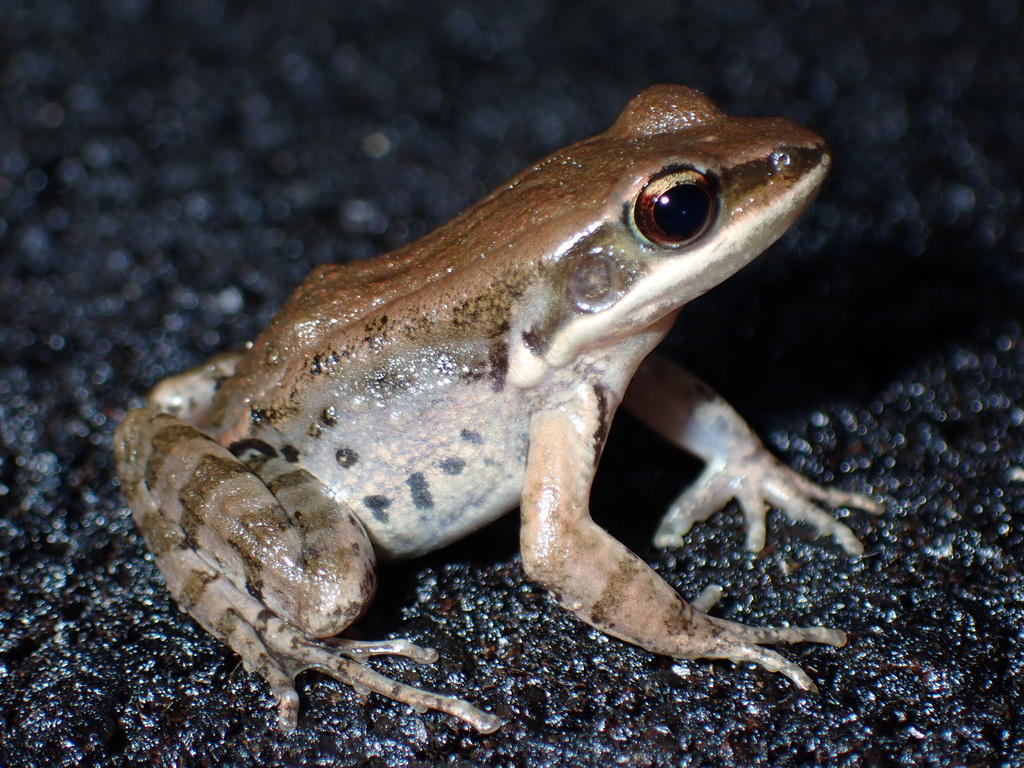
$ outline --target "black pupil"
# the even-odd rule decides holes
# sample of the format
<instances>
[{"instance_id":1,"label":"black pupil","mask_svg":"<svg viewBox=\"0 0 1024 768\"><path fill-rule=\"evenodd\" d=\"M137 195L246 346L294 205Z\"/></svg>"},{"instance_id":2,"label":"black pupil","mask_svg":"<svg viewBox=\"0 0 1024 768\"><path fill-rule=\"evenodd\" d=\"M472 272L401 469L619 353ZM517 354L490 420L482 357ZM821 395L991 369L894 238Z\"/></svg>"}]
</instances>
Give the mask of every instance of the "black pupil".
<instances>
[{"instance_id":1,"label":"black pupil","mask_svg":"<svg viewBox=\"0 0 1024 768\"><path fill-rule=\"evenodd\" d=\"M711 212L712 202L708 191L701 185L690 183L683 183L670 188L655 201L652 212L654 222L670 237L683 240L693 236L703 227Z\"/></svg>"}]
</instances>

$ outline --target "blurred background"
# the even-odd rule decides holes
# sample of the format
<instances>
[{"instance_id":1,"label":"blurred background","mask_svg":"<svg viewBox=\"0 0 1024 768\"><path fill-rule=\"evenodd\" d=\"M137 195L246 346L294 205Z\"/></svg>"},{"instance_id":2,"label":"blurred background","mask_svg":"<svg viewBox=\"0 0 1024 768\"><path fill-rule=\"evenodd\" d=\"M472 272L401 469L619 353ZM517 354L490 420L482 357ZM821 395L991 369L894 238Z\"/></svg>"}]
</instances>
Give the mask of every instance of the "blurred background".
<instances>
[{"instance_id":1,"label":"blurred background","mask_svg":"<svg viewBox=\"0 0 1024 768\"><path fill-rule=\"evenodd\" d=\"M0 1L0 713L2 766L560 765L992 765L1021 763L1021 564L1024 560L1024 356L1021 351L1024 141L1024 18L1013 0L890 2L879 0L634 0L630 2L216 2L217 0ZM889 505L882 518L840 511L868 548L859 560L772 514L767 549L746 553L740 517L733 507L694 528L682 550L656 550L649 539L664 508L699 468L624 415L617 420L595 487L593 516L690 598L711 582L727 589L716 614L751 624L826 624L850 631L846 648L783 647L823 689L819 696L798 695L781 677L728 663L674 662L605 637L562 612L520 573L516 514L460 544L421 560L383 568L379 596L353 637L404 636L441 652L432 668L381 659L376 668L404 680L467 698L509 722L485 737L449 717L355 694L314 672L303 675L301 728L283 738L267 687L172 604L119 495L109 450L114 425L156 381L251 339L314 264L371 257L426 234L528 163L605 128L635 92L657 81L694 85L731 114L787 116L823 134L834 152L832 179L796 227L759 261L685 310L664 351L721 390L786 462L819 481L873 493Z\"/></svg>"}]
</instances>

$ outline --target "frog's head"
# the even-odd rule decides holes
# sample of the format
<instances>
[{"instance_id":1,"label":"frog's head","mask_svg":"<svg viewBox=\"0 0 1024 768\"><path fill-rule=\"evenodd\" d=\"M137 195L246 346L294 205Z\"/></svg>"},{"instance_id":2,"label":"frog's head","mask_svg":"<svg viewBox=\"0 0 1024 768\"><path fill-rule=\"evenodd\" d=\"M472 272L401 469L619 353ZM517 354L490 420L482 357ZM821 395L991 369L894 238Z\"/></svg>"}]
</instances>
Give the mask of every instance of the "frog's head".
<instances>
[{"instance_id":1,"label":"frog's head","mask_svg":"<svg viewBox=\"0 0 1024 768\"><path fill-rule=\"evenodd\" d=\"M576 167L584 184L567 184L566 192L575 196L576 224L563 230L568 237L548 251L541 268L544 278L522 307L512 345L510 378L522 387L539 382L550 369L565 366L582 353L642 332L741 269L783 234L818 190L829 170L830 158L823 140L812 132L782 118L738 118L725 115L700 93L682 86L651 86L634 98L607 132L557 153L535 169Z\"/></svg>"}]
</instances>

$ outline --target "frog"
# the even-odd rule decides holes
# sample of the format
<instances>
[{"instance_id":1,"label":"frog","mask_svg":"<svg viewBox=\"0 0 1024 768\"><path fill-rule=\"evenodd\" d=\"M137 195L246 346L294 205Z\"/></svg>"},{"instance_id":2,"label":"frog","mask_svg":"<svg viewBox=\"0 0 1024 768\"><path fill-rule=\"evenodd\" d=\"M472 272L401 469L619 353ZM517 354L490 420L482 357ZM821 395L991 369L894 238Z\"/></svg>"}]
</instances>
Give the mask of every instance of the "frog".
<instances>
[{"instance_id":1,"label":"frog","mask_svg":"<svg viewBox=\"0 0 1024 768\"><path fill-rule=\"evenodd\" d=\"M266 681L277 703L277 724L287 733L298 726L297 674L316 669L367 697L372 691L415 710L447 713L486 734L505 721L465 700L387 678L367 662L387 654L429 665L439 653L403 638L356 640L341 636L364 613L375 594L377 565L434 552L518 508L523 573L588 626L664 657L758 665L810 693L817 687L801 667L770 646L782 643L846 644L845 632L828 627L754 627L709 615L722 590L711 586L689 603L655 570L590 518L590 489L619 405L665 439L704 462L703 469L666 512L653 539L657 547L682 547L690 528L735 501L746 525L746 546L757 553L766 544L766 515L772 507L857 556L864 549L856 534L825 507L881 513L885 506L868 493L818 485L781 463L721 396L692 374L655 352L683 306L745 267L786 231L821 187L832 162L823 138L786 118L728 116L698 91L674 84L648 87L630 101L610 128L533 164L453 220L409 245L371 259L316 267L250 345L156 384L143 407L128 410L112 438L121 486L143 540L176 603Z\"/></svg>"}]
</instances>

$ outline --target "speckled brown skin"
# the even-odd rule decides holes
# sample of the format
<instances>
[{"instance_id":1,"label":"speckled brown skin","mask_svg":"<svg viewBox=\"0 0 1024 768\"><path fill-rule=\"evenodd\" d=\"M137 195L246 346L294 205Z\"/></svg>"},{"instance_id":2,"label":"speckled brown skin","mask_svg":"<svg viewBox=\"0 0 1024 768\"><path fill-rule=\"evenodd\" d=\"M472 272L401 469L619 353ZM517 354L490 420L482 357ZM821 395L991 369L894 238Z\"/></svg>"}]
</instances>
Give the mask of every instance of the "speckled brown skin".
<instances>
[{"instance_id":1,"label":"speckled brown skin","mask_svg":"<svg viewBox=\"0 0 1024 768\"><path fill-rule=\"evenodd\" d=\"M405 248L365 263L320 266L297 290L251 347L159 384L146 407L129 412L115 435L115 450L126 497L173 595L183 607L268 681L280 704L280 725L287 730L297 725L296 673L317 668L360 690L373 690L414 707L449 712L484 732L497 729L501 720L462 701L414 689L382 677L361 663L371 654L392 653L429 663L437 654L402 640L367 643L330 639L362 614L373 595L377 560L414 556L441 547L521 505L523 563L528 575L548 587L562 605L593 626L666 656L755 662L811 691L814 685L799 667L760 645L781 642L845 643L844 633L824 628L751 628L707 616L686 602L648 566L589 519L588 496L612 418L622 399L647 424L709 463L696 488L684 494L666 517L658 541L677 544L693 520L702 519L736 495L749 519L751 546L763 545L763 516L769 502L857 551L854 534L813 505L810 499L874 508L866 497L819 489L773 460L738 416L696 379L649 353L669 330L681 306L747 264L788 228L827 173L829 158L820 137L786 120L728 118L696 91L658 85L639 94L607 132L567 148L531 167L444 227ZM708 202L701 225L677 240L637 212L664 192L705 189Z\"/></svg>"}]
</instances>

